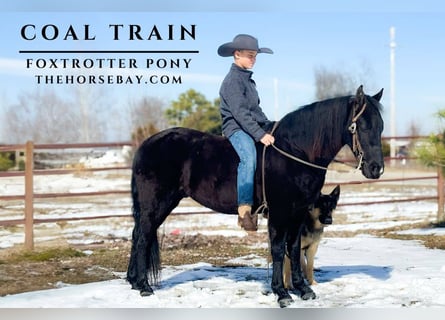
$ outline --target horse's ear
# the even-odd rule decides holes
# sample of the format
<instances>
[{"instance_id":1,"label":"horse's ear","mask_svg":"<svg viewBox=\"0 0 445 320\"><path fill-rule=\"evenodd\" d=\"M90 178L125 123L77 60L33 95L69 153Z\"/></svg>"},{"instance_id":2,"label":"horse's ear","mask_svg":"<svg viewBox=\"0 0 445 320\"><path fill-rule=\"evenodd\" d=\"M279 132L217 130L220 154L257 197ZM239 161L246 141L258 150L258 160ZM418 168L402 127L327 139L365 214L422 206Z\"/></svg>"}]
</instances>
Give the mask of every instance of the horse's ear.
<instances>
[{"instance_id":1,"label":"horse's ear","mask_svg":"<svg viewBox=\"0 0 445 320\"><path fill-rule=\"evenodd\" d=\"M364 95L365 97L363 90L363 85L360 85L357 90L355 99L359 106L362 106L364 102Z\"/></svg>"},{"instance_id":2,"label":"horse's ear","mask_svg":"<svg viewBox=\"0 0 445 320\"><path fill-rule=\"evenodd\" d=\"M380 101L383 94L383 89L384 91L383 87L378 93L373 96L373 98L377 100L378 101Z\"/></svg>"}]
</instances>

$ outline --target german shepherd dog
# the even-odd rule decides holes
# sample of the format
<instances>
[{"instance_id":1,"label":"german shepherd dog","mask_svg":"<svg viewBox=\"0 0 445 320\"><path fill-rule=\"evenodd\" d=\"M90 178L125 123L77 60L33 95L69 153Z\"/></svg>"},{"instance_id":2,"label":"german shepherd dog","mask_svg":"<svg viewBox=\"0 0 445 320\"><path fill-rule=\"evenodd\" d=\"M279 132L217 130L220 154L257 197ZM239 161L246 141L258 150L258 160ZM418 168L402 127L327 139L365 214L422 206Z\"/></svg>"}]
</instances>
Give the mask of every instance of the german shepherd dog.
<instances>
[{"instance_id":1,"label":"german shepherd dog","mask_svg":"<svg viewBox=\"0 0 445 320\"><path fill-rule=\"evenodd\" d=\"M340 187L338 184L330 194L324 194L320 193L318 200L310 207L303 223L303 226L301 238L301 255L300 255L302 271L309 285L316 284L313 274L314 264L314 258L316 253L324 231L324 227L333 223L332 215L337 205L340 194ZM291 280L290 260L287 255L285 257L283 273L285 287L288 289L292 287Z\"/></svg>"}]
</instances>

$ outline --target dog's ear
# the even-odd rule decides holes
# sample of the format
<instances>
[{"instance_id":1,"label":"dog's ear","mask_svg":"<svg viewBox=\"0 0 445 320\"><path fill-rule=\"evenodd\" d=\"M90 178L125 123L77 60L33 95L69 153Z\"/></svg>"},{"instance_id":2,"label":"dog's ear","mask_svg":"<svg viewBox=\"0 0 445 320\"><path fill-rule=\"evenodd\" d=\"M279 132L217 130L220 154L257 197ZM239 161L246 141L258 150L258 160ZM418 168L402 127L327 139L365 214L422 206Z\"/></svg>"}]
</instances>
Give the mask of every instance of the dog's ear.
<instances>
[{"instance_id":1,"label":"dog's ear","mask_svg":"<svg viewBox=\"0 0 445 320\"><path fill-rule=\"evenodd\" d=\"M336 201L338 201L340 194L340 185L337 185L331 193L330 195L333 197L335 197Z\"/></svg>"}]
</instances>

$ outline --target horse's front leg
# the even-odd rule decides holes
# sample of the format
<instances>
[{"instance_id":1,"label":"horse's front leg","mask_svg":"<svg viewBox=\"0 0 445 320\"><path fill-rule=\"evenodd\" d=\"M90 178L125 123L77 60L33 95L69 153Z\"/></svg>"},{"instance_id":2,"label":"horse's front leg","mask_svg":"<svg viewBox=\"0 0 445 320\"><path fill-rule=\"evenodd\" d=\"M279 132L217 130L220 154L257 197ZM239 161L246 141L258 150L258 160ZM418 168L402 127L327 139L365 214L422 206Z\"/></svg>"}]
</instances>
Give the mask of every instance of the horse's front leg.
<instances>
[{"instance_id":1,"label":"horse's front leg","mask_svg":"<svg viewBox=\"0 0 445 320\"><path fill-rule=\"evenodd\" d=\"M307 285L305 281L302 273L301 256L302 252L301 247L301 237L302 225L295 229L291 228L287 243L291 265L291 271L292 285L293 287L292 292L299 296L304 300L315 299L316 296L313 290Z\"/></svg>"},{"instance_id":2,"label":"horse's front leg","mask_svg":"<svg viewBox=\"0 0 445 320\"><path fill-rule=\"evenodd\" d=\"M291 304L293 300L284 286L283 277L283 261L285 254L285 241L286 235L283 229L278 230L270 224L269 220L269 237L271 245L272 264L273 268L271 287L273 292L278 296L277 300L281 308L286 307Z\"/></svg>"}]
</instances>

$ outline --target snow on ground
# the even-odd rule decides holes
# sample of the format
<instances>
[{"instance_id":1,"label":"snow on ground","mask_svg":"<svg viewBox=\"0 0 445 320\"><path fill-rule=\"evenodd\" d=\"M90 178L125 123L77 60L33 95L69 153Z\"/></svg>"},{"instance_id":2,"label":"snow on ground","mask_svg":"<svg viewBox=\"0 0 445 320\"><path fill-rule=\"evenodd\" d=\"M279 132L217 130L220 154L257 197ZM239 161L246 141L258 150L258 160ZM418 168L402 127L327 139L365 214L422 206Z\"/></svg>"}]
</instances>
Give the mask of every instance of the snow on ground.
<instances>
[{"instance_id":1,"label":"snow on ground","mask_svg":"<svg viewBox=\"0 0 445 320\"><path fill-rule=\"evenodd\" d=\"M105 167L109 166L113 164L120 164L125 163L130 156L132 148L129 146L125 146L120 149L112 149L108 150L103 154L99 156L84 156L79 159L79 163L84 165L86 167L92 168Z\"/></svg>"},{"instance_id":2,"label":"snow on ground","mask_svg":"<svg viewBox=\"0 0 445 320\"><path fill-rule=\"evenodd\" d=\"M362 307L372 308L429 307L445 307L445 253L440 250L427 250L420 244L414 241L409 241L382 239L367 236L359 236L352 238L328 238L323 240L315 263L320 270L316 274L316 279L320 283L312 287L318 295L315 300L303 301L294 295L295 303L289 307L303 308ZM164 266L161 285L155 291L155 295L148 297L141 297L137 291L131 290L122 273L121 279L80 285L72 285L60 283L58 289L39 291L0 297L0 307L16 308L53 307L101 308L106 307L121 308L174 308L178 307L193 308L274 308L278 307L275 296L270 293L270 272L266 261L254 256L247 256L242 263L252 266L234 267L216 267L203 262L191 265L173 266Z\"/></svg>"},{"instance_id":3,"label":"snow on ground","mask_svg":"<svg viewBox=\"0 0 445 320\"><path fill-rule=\"evenodd\" d=\"M375 204L339 206L334 216L334 224L325 230L335 232L348 231L357 232L357 236L344 238L326 237L322 240L315 262L317 269L315 276L319 284L312 287L318 296L315 300L303 301L294 296L295 302L290 308L381 307L393 308L410 307L445 307L445 251L428 249L418 242L386 239L370 236L367 231L436 220L437 205L432 201ZM164 266L160 287L155 288L155 295L143 298L125 282L125 274L117 274L121 279L80 285L59 283L57 289L32 292L0 297L0 308L60 307L99 308L105 307L120 308L174 308L178 307L205 308L277 308L276 297L270 292L270 280L271 270L265 258L249 255L228 261L234 267L216 267L203 261L194 265ZM40 224L35 227L36 243L58 239L72 244L91 243L108 239L130 238L133 225L130 217ZM131 203L128 195L112 195L94 199L74 198L37 201L35 205L36 217L77 217L93 215L115 215L130 214ZM115 172L79 173L57 176L37 176L34 184L37 193L50 192L77 192L96 190L129 189L129 172ZM170 215L160 231L164 233L219 235L230 237L244 237L249 235L237 227L236 217L219 214ZM436 194L435 181L427 183L423 181L416 184L391 184L355 186L342 188L341 203L356 203L378 199L389 199L402 198L407 195L427 196ZM24 243L23 227L0 227L0 249ZM13 195L23 193L23 177L0 178L0 193ZM23 205L19 200L1 204L0 219L20 218L23 213ZM440 228L399 230L399 234L423 234L443 236L445 232ZM189 199L185 199L175 212L207 211ZM266 232L266 220L260 219L260 232Z\"/></svg>"}]
</instances>

